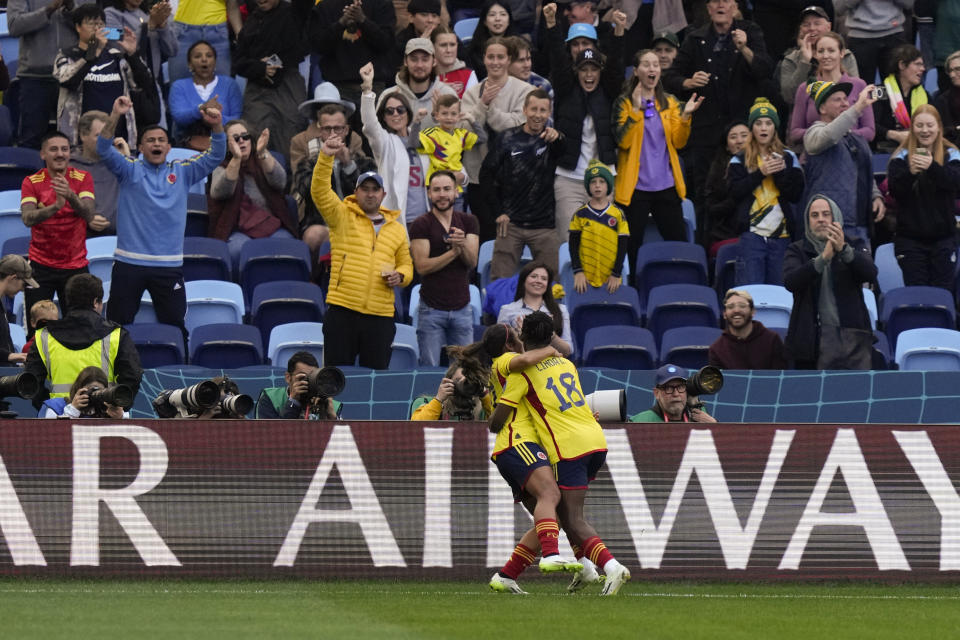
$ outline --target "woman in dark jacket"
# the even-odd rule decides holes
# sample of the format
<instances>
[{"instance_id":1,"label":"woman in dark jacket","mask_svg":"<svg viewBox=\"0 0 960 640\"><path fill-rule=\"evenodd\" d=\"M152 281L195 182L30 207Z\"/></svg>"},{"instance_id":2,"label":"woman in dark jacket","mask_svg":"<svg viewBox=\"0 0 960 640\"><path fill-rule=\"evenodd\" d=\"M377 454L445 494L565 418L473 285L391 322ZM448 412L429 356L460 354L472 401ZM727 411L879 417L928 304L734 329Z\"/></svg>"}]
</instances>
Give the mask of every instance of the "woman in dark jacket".
<instances>
[{"instance_id":1,"label":"woman in dark jacket","mask_svg":"<svg viewBox=\"0 0 960 640\"><path fill-rule=\"evenodd\" d=\"M555 94L554 111L555 127L567 141L563 153L559 158L554 185L556 208L556 226L561 243L567 241L570 222L575 212L589 200L583 186L583 176L591 160L598 159L605 165L613 166L617 159L611 116L611 106L618 93L624 77L623 44L627 15L618 11L614 12L615 32L606 58L594 47L586 49L579 54L575 64L565 47L561 30L554 13L548 11L546 15L548 45L553 65L551 80Z\"/></svg>"},{"instance_id":2,"label":"woman in dark jacket","mask_svg":"<svg viewBox=\"0 0 960 640\"><path fill-rule=\"evenodd\" d=\"M733 121L724 128L723 142L716 152L707 175L705 191L705 204L706 210L704 216L708 241L709 256L714 258L721 245L737 240L736 215L736 200L731 196L727 182L727 171L731 159L743 150L750 136L750 131L744 121Z\"/></svg>"},{"instance_id":3,"label":"woman in dark jacket","mask_svg":"<svg viewBox=\"0 0 960 640\"><path fill-rule=\"evenodd\" d=\"M948 56L944 64L944 69L949 79L949 86L938 93L934 101L934 105L940 114L943 125L943 135L946 140L954 144L960 144L960 51L955 51Z\"/></svg>"},{"instance_id":4,"label":"woman in dark jacket","mask_svg":"<svg viewBox=\"0 0 960 640\"><path fill-rule=\"evenodd\" d=\"M885 95L873 104L876 134L873 141L874 151L890 152L905 140L909 131L912 115L919 106L929 102L929 96L923 86L923 75L925 68L921 53L917 48L909 44L897 46L891 53L889 74L883 80Z\"/></svg>"},{"instance_id":5,"label":"woman in dark jacket","mask_svg":"<svg viewBox=\"0 0 960 640\"><path fill-rule=\"evenodd\" d=\"M907 286L919 285L936 286L953 291L956 247L955 232L956 201L960 190L960 154L956 146L944 140L942 122L936 109L930 105L922 105L914 111L909 136L892 155L887 174L889 188L898 205L895 252Z\"/></svg>"},{"instance_id":6,"label":"woman in dark jacket","mask_svg":"<svg viewBox=\"0 0 960 640\"><path fill-rule=\"evenodd\" d=\"M502 37L516 35L510 4L504 0L486 0L480 10L479 15L479 21L468 46L464 60L476 73L478 80L484 79L488 75L483 61L486 41L493 36L498 36Z\"/></svg>"},{"instance_id":7,"label":"woman in dark jacket","mask_svg":"<svg viewBox=\"0 0 960 640\"><path fill-rule=\"evenodd\" d=\"M211 178L208 202L209 223L207 236L227 241L234 269L238 270L241 248L249 239L268 237L295 238L297 230L284 197L286 171L266 148L271 132L264 128L255 145L246 122L234 119L225 126L229 149L221 166L214 170Z\"/></svg>"}]
</instances>

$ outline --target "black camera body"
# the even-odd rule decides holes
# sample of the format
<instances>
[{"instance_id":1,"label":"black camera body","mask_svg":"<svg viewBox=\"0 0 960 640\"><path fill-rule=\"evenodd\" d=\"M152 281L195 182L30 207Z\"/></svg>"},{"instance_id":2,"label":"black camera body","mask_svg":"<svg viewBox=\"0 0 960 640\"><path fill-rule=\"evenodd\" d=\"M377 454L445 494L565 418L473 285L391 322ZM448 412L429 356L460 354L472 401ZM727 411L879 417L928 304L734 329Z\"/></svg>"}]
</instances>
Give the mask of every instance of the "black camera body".
<instances>
[{"instance_id":1,"label":"black camera body","mask_svg":"<svg viewBox=\"0 0 960 640\"><path fill-rule=\"evenodd\" d=\"M132 389L126 385L120 384L111 384L107 388L92 390L88 392L89 406L94 409L99 413L105 412L106 404L111 404L122 408L125 410L129 409L134 404L134 395Z\"/></svg>"}]
</instances>

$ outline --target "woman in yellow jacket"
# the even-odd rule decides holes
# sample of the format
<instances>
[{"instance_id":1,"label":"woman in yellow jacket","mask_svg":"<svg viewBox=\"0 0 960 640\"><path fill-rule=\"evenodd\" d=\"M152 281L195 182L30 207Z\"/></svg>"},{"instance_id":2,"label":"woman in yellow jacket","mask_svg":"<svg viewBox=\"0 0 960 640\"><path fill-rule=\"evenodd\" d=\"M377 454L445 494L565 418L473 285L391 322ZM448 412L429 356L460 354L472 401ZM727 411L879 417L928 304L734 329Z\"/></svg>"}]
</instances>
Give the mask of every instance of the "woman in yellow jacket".
<instances>
[{"instance_id":1,"label":"woman in yellow jacket","mask_svg":"<svg viewBox=\"0 0 960 640\"><path fill-rule=\"evenodd\" d=\"M324 365L351 366L359 355L359 366L385 370L389 364L394 333L394 287L409 285L414 274L406 229L400 218L400 212L381 207L385 194L382 177L371 171L358 176L355 194L341 201L331 187L334 155L343 144L339 138L331 137L324 143L315 166L311 186L311 195L314 203L329 227L331 250L331 275L326 299L327 307L323 325L324 343Z\"/></svg>"},{"instance_id":2,"label":"woman in yellow jacket","mask_svg":"<svg viewBox=\"0 0 960 640\"><path fill-rule=\"evenodd\" d=\"M617 174L615 180L615 201L626 215L630 232L628 251L631 268L636 264L637 251L642 242L648 215L652 214L662 237L666 240L686 240L681 203L686 191L676 150L685 146L690 133L692 116L704 99L693 94L682 110L676 98L664 92L661 82L661 70L658 56L651 50L641 50L636 54L634 74L625 83L624 90L615 103L613 118L618 149Z\"/></svg>"}]
</instances>

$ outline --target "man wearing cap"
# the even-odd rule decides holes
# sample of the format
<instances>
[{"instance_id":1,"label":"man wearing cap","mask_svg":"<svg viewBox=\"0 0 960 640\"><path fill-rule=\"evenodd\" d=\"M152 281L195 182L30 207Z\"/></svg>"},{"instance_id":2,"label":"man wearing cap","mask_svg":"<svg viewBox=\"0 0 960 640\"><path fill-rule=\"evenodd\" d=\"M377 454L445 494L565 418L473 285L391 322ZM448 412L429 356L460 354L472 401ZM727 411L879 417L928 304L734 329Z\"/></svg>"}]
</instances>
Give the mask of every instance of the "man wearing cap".
<instances>
[{"instance_id":1,"label":"man wearing cap","mask_svg":"<svg viewBox=\"0 0 960 640\"><path fill-rule=\"evenodd\" d=\"M754 300L748 291L731 289L724 296L723 317L725 324L725 332L709 347L708 364L725 369L745 370L762 369L786 369L787 365L782 341L779 335L754 319L755 313Z\"/></svg>"},{"instance_id":2,"label":"man wearing cap","mask_svg":"<svg viewBox=\"0 0 960 640\"><path fill-rule=\"evenodd\" d=\"M803 19L808 11L819 10L818 13L828 20L832 20L824 7L828 7L832 14L833 8L833 0L807 0L804 12L799 15L794 11L797 6L805 6L795 1L786 3L781 0L752 0L753 11L750 19L757 24L763 32L767 43L769 56L775 60L780 59L798 31L798 25Z\"/></svg>"},{"instance_id":3,"label":"man wearing cap","mask_svg":"<svg viewBox=\"0 0 960 640\"><path fill-rule=\"evenodd\" d=\"M52 298L57 293L65 312L68 301L64 301L65 284L70 277L78 273L87 272L86 243L87 224L96 216L93 179L90 174L70 166L70 142L62 132L50 132L41 140L40 156L46 168L23 179L21 190L21 217L31 234L29 257L39 286L25 291L25 308L29 310L36 301Z\"/></svg>"},{"instance_id":4,"label":"man wearing cap","mask_svg":"<svg viewBox=\"0 0 960 640\"><path fill-rule=\"evenodd\" d=\"M352 366L359 357L358 365L376 369L386 369L389 364L394 333L394 287L409 286L413 276L413 268L406 228L401 221L400 212L381 207L385 194L382 177L374 172L363 173L358 178L354 195L341 200L332 189L330 179L336 154L343 144L339 137L332 136L324 141L314 172L311 193L314 204L327 223L330 231L331 253L331 276L326 299L327 309L323 324L325 365Z\"/></svg>"},{"instance_id":5,"label":"man wearing cap","mask_svg":"<svg viewBox=\"0 0 960 640\"><path fill-rule=\"evenodd\" d=\"M352 194L359 174L376 168L375 163L362 152L362 135L350 129L348 122L355 109L353 103L341 99L339 92L332 83L324 82L316 86L314 98L299 105L299 112L311 121L306 130L293 137L290 147L290 159L293 175L291 191L298 203L301 223L302 238L314 252L328 239L328 231L310 197L310 191L313 171L323 141L332 136L339 137L346 142L339 150L334 162L332 177L332 186L338 197L342 199Z\"/></svg>"},{"instance_id":6,"label":"man wearing cap","mask_svg":"<svg viewBox=\"0 0 960 640\"><path fill-rule=\"evenodd\" d=\"M560 0L555 3L553 14L561 32L565 37L571 60L575 60L580 51L587 47L599 48L604 54L609 54L608 48L614 31L614 24L601 21L596 8L598 4L592 0L578 1ZM538 73L546 77L553 76L554 61L549 47L541 46L534 59L534 66ZM550 27L546 20L548 15L544 12L542 21L538 27L536 42L548 43L546 29Z\"/></svg>"},{"instance_id":7,"label":"man wearing cap","mask_svg":"<svg viewBox=\"0 0 960 640\"><path fill-rule=\"evenodd\" d=\"M49 397L66 397L81 370L89 366L96 366L103 370L109 381L127 385L136 395L143 373L139 356L133 341L125 329L102 316L104 292L101 279L91 274L86 273L72 276L66 287L66 295L72 310L61 319L50 322L37 332L35 340L26 357L25 371L32 373L49 384ZM33 402L38 408L48 396L42 389Z\"/></svg>"},{"instance_id":8,"label":"man wearing cap","mask_svg":"<svg viewBox=\"0 0 960 640\"><path fill-rule=\"evenodd\" d=\"M677 55L680 46L678 38L676 34L670 31L662 31L655 34L651 42L651 46L660 61L661 72L671 67Z\"/></svg>"},{"instance_id":9,"label":"man wearing cap","mask_svg":"<svg viewBox=\"0 0 960 640\"><path fill-rule=\"evenodd\" d=\"M382 103L387 97L397 92L405 97L413 110L412 118L417 119L423 114L421 121L423 130L436 124L432 116L434 94L440 95L447 94L456 95L456 91L437 77L434 45L428 38L413 38L406 43L402 68L396 73L395 86L384 91L378 98L378 105Z\"/></svg>"},{"instance_id":10,"label":"man wearing cap","mask_svg":"<svg viewBox=\"0 0 960 640\"><path fill-rule=\"evenodd\" d=\"M704 99L703 105L694 113L689 140L684 150L685 172L688 177L687 186L695 205L698 233L704 229L703 218L704 184L714 151L720 144L723 127L732 120L742 118L757 97L770 94L776 89L772 85L773 62L767 54L763 33L755 23L734 18L738 6L735 0L707 0L706 4L711 22L686 34L672 66L663 72L662 81L664 88L680 98L689 98L693 92Z\"/></svg>"},{"instance_id":11,"label":"man wearing cap","mask_svg":"<svg viewBox=\"0 0 960 640\"><path fill-rule=\"evenodd\" d=\"M667 364L657 370L653 393L655 401L653 406L649 409L631 417L629 422L651 423L674 422L717 422L713 418L701 410L691 411L688 408L686 370L675 365Z\"/></svg>"},{"instance_id":12,"label":"man wearing cap","mask_svg":"<svg viewBox=\"0 0 960 640\"><path fill-rule=\"evenodd\" d=\"M38 283L33 279L31 266L22 256L11 254L0 259L0 296L6 296L12 299L26 287L38 287ZM15 364L25 362L26 354L17 351L11 340L6 310L0 305L0 364L5 363Z\"/></svg>"},{"instance_id":13,"label":"man wearing cap","mask_svg":"<svg viewBox=\"0 0 960 640\"><path fill-rule=\"evenodd\" d=\"M396 47L398 54L405 52L407 42L414 38L424 38L429 39L433 29L440 24L442 7L440 0L410 0L407 6L407 11L410 15L410 23L396 35Z\"/></svg>"},{"instance_id":14,"label":"man wearing cap","mask_svg":"<svg viewBox=\"0 0 960 640\"><path fill-rule=\"evenodd\" d=\"M873 177L872 156L869 145L862 137L852 133L852 129L858 126L859 116L877 100L872 96L875 88L872 84L863 88L852 107L847 98L852 88L851 83L818 81L810 84L808 90L821 117L808 128L803 139L804 149L808 157L805 167L806 185L804 202L816 193L826 196L835 202L843 216L843 230L848 242L857 250L869 251L873 223L881 221L885 214L883 199Z\"/></svg>"},{"instance_id":15,"label":"man wearing cap","mask_svg":"<svg viewBox=\"0 0 960 640\"><path fill-rule=\"evenodd\" d=\"M615 29L607 57L591 46L581 49L572 64L564 54L560 29L555 18L556 4L545 5L543 12L547 28L547 40L554 63L553 83L556 100L554 110L555 127L565 138L564 150L559 158L554 183L554 193L556 205L556 229L560 243L567 242L571 220L575 212L587 202L588 198L583 188L583 177L591 161L598 160L609 167L617 163L617 145L614 137L610 106L619 93L624 77L624 66L622 54L626 15L619 11L614 11ZM575 24L571 28L581 27L587 25Z\"/></svg>"},{"instance_id":16,"label":"man wearing cap","mask_svg":"<svg viewBox=\"0 0 960 640\"><path fill-rule=\"evenodd\" d=\"M797 38L797 46L787 51L779 65L780 95L789 106L794 103L797 88L816 73L816 60L814 56L815 42L820 36L832 30L832 24L827 13L822 7L814 5L804 8L801 13L802 17ZM851 77L859 77L857 62L853 52L847 49L841 61L844 72Z\"/></svg>"}]
</instances>

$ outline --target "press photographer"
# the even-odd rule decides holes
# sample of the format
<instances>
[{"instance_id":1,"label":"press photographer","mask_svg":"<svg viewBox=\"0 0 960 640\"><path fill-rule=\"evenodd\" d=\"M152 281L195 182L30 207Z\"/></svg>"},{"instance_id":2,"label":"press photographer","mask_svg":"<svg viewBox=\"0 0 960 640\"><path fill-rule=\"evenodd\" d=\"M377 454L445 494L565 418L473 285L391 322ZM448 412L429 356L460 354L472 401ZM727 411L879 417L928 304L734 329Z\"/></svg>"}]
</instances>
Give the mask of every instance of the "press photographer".
<instances>
[{"instance_id":1,"label":"press photographer","mask_svg":"<svg viewBox=\"0 0 960 640\"><path fill-rule=\"evenodd\" d=\"M120 384L110 384L103 370L95 366L90 366L81 370L71 387L67 397L51 398L45 401L41 407L38 417L43 418L103 418L118 419L129 418L129 413L125 410L132 406L134 399L134 394L128 386Z\"/></svg>"},{"instance_id":2,"label":"press photographer","mask_svg":"<svg viewBox=\"0 0 960 640\"><path fill-rule=\"evenodd\" d=\"M428 420L477 420L482 421L492 414L492 399L486 386L486 372L478 366L471 366L471 360L454 361L448 369L438 388L435 397L421 396L414 401L410 419L415 421Z\"/></svg>"},{"instance_id":3,"label":"press photographer","mask_svg":"<svg viewBox=\"0 0 960 640\"><path fill-rule=\"evenodd\" d=\"M241 394L236 383L226 376L219 376L185 388L162 391L152 403L159 418L206 419L244 419L253 407L253 399L245 394Z\"/></svg>"},{"instance_id":4,"label":"press photographer","mask_svg":"<svg viewBox=\"0 0 960 640\"><path fill-rule=\"evenodd\" d=\"M259 419L285 419L330 420L339 418L342 404L332 399L344 389L345 377L337 367L329 366L320 368L317 360L310 352L300 351L293 354L288 361L284 378L287 386L266 388L262 390L257 402L255 417Z\"/></svg>"},{"instance_id":5,"label":"press photographer","mask_svg":"<svg viewBox=\"0 0 960 640\"><path fill-rule=\"evenodd\" d=\"M706 366L687 378L685 369L668 363L657 370L655 386L653 390L655 402L652 408L631 417L630 421L647 423L662 422L717 422L714 418L703 410L703 404L699 402L699 395L716 393L723 387L723 375L717 367ZM691 397L695 402L690 402Z\"/></svg>"}]
</instances>

